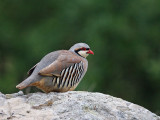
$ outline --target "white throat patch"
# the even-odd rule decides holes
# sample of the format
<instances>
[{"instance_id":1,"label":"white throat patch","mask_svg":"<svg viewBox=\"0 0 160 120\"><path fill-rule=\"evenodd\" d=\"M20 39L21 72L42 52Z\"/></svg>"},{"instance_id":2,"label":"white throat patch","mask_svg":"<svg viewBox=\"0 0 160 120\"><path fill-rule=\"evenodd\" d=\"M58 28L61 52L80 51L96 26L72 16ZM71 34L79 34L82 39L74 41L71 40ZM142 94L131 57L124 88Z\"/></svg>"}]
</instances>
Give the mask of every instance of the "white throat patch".
<instances>
[{"instance_id":1,"label":"white throat patch","mask_svg":"<svg viewBox=\"0 0 160 120\"><path fill-rule=\"evenodd\" d=\"M89 54L86 53L89 51L82 51L82 50L77 53L86 58Z\"/></svg>"}]
</instances>

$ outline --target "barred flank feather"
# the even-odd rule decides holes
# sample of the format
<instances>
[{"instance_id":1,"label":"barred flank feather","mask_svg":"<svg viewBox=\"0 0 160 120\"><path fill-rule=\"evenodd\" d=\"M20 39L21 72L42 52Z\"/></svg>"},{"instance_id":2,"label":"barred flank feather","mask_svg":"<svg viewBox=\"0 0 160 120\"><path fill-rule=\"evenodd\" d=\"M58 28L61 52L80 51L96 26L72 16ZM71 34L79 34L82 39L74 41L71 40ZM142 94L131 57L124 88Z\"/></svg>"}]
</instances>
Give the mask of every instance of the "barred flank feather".
<instances>
[{"instance_id":1,"label":"barred flank feather","mask_svg":"<svg viewBox=\"0 0 160 120\"><path fill-rule=\"evenodd\" d=\"M79 63L75 63L74 65L62 70L60 75L62 76L60 77L55 77L53 80L53 85L59 89L64 88L68 88L72 87L81 81L78 80L80 80L84 71L83 63L82 61Z\"/></svg>"}]
</instances>

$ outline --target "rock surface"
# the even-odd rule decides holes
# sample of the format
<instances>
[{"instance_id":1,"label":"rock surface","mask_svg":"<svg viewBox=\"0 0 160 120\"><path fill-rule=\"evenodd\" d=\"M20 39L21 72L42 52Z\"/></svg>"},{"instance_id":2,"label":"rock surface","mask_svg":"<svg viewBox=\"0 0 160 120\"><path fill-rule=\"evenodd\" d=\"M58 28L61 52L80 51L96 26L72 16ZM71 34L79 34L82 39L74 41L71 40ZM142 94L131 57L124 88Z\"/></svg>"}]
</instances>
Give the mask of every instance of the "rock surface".
<instances>
[{"instance_id":1,"label":"rock surface","mask_svg":"<svg viewBox=\"0 0 160 120\"><path fill-rule=\"evenodd\" d=\"M26 95L25 94L24 96L22 92L17 93L4 95L5 94L0 93L0 120L12 119L15 120L160 120L160 117L152 113L148 110L140 106L123 100L119 98L112 97L112 96L99 93L84 92L78 91L69 91L71 92L61 93L55 93L53 92L48 94L44 93L34 93Z\"/></svg>"}]
</instances>

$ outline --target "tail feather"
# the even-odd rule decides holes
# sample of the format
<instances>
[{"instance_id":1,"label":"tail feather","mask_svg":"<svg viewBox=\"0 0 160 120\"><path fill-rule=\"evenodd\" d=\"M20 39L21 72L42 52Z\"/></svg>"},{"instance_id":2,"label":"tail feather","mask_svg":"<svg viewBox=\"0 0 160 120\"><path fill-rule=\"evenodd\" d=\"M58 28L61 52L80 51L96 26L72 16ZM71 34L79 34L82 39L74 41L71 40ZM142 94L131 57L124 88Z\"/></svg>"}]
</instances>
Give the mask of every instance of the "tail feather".
<instances>
[{"instance_id":1,"label":"tail feather","mask_svg":"<svg viewBox=\"0 0 160 120\"><path fill-rule=\"evenodd\" d=\"M29 86L32 82L32 80L28 78L26 79L22 82L16 86L16 88L21 89L23 89Z\"/></svg>"}]
</instances>

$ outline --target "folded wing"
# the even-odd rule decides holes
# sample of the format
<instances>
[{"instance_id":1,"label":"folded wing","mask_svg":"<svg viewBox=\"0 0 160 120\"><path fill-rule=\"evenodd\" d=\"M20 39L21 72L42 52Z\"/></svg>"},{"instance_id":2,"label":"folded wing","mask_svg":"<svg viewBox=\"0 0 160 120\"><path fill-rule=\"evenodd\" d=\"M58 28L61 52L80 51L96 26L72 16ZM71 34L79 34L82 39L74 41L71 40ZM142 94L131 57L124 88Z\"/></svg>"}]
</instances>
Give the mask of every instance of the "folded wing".
<instances>
[{"instance_id":1,"label":"folded wing","mask_svg":"<svg viewBox=\"0 0 160 120\"><path fill-rule=\"evenodd\" d=\"M76 63L80 63L81 62L81 58L76 56L76 55L70 52L66 52L68 53L64 53L60 55L59 56L57 59L50 64L44 68L40 70L41 71L37 74L44 76L55 76L60 77L60 74L62 70L67 68L71 66Z\"/></svg>"}]
</instances>

